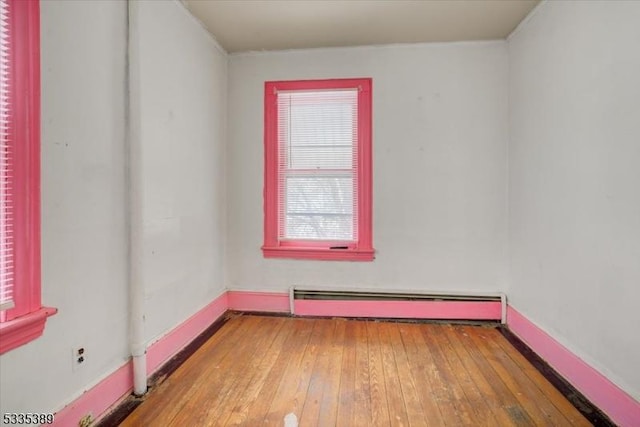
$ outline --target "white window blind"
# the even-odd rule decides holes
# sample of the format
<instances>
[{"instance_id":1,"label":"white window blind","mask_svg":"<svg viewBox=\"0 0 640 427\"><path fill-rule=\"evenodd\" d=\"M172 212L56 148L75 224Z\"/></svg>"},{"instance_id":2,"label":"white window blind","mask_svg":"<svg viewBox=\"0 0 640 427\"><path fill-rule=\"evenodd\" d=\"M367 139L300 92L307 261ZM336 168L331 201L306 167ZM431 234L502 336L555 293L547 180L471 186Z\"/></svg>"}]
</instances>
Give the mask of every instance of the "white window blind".
<instances>
[{"instance_id":1,"label":"white window blind","mask_svg":"<svg viewBox=\"0 0 640 427\"><path fill-rule=\"evenodd\" d=\"M13 166L10 111L10 73L11 53L9 43L10 32L9 5L5 0L0 0L0 121L0 264L0 311L13 307L14 271L13 246L13 205L12 200L13 182Z\"/></svg>"},{"instance_id":2,"label":"white window blind","mask_svg":"<svg viewBox=\"0 0 640 427\"><path fill-rule=\"evenodd\" d=\"M358 89L340 90L277 92L279 170L278 175L278 210L280 214L278 231L280 240L299 240L347 242L357 241L357 220L358 115Z\"/></svg>"}]
</instances>

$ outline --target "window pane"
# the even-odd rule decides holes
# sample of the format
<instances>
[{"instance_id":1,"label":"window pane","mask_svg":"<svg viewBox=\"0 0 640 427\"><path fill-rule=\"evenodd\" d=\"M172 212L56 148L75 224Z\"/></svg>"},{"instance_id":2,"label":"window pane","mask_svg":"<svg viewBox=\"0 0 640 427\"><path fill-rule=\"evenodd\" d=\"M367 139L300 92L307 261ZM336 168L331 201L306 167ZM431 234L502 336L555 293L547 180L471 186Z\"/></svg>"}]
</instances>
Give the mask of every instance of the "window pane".
<instances>
[{"instance_id":1,"label":"window pane","mask_svg":"<svg viewBox=\"0 0 640 427\"><path fill-rule=\"evenodd\" d=\"M11 128L10 81L9 77L10 69L9 61L11 57L9 49L10 42L9 37L10 32L9 23L9 4L1 0L0 5L0 311L13 307L14 266L13 217L13 189L14 183L13 160L13 150L10 130Z\"/></svg>"},{"instance_id":2,"label":"window pane","mask_svg":"<svg viewBox=\"0 0 640 427\"><path fill-rule=\"evenodd\" d=\"M285 201L285 232L283 238L347 240L353 240L353 179L351 175L345 176L287 176L285 186L286 190Z\"/></svg>"},{"instance_id":3,"label":"window pane","mask_svg":"<svg viewBox=\"0 0 640 427\"><path fill-rule=\"evenodd\" d=\"M373 260L373 252L371 238L371 78L355 79L308 80L265 82L265 180L264 195L265 223L263 253L266 258L284 258L338 260ZM332 250L345 247L344 251Z\"/></svg>"},{"instance_id":4,"label":"window pane","mask_svg":"<svg viewBox=\"0 0 640 427\"><path fill-rule=\"evenodd\" d=\"M287 233L286 239L321 240L328 240L351 241L353 234L353 219L351 215L347 216L306 215L287 215L286 219Z\"/></svg>"},{"instance_id":5,"label":"window pane","mask_svg":"<svg viewBox=\"0 0 640 427\"><path fill-rule=\"evenodd\" d=\"M278 137L280 146L281 184L281 223L280 237L284 239L329 240L354 241L354 185L353 172L357 134L357 90L348 90L304 92L282 92L278 94Z\"/></svg>"},{"instance_id":6,"label":"window pane","mask_svg":"<svg viewBox=\"0 0 640 427\"><path fill-rule=\"evenodd\" d=\"M349 145L314 146L308 145L306 146L291 146L290 159L290 169L315 169L348 170L352 168L352 159L353 147Z\"/></svg>"},{"instance_id":7,"label":"window pane","mask_svg":"<svg viewBox=\"0 0 640 427\"><path fill-rule=\"evenodd\" d=\"M353 168L353 157L357 139L357 90L344 90L342 91L295 92L278 93L279 139L283 149L281 153L285 158L284 163L288 169L340 169L345 170Z\"/></svg>"}]
</instances>

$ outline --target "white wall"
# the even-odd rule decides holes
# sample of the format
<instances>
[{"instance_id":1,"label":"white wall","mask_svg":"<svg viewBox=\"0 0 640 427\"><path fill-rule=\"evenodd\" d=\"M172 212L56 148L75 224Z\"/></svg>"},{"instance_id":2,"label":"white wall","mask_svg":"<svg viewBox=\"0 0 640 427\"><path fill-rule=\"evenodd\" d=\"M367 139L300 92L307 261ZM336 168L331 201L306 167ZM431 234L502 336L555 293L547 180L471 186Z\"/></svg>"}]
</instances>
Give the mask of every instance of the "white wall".
<instances>
[{"instance_id":1,"label":"white wall","mask_svg":"<svg viewBox=\"0 0 640 427\"><path fill-rule=\"evenodd\" d=\"M519 310L634 396L640 399L640 345L632 330L640 321L637 303L640 299L640 167L640 50L640 2L545 2L507 43L501 42L375 47L232 55L227 86L227 58L178 2L141 2L141 86L145 241L146 337L151 343L216 297L224 287L281 291L293 284L327 286L445 290L504 290L507 285L507 173L509 180L510 301ZM42 197L43 303L59 308L40 339L0 356L0 412L47 412L59 409L128 360L126 257L125 110L125 59L126 5L121 2L42 2ZM378 258L372 263L266 260L262 258L263 84L265 80L372 76L374 84L374 241ZM87 364L73 372L70 349L78 345L87 347ZM226 90L229 94L229 138L226 142ZM512 144L507 155L507 124Z\"/></svg>"},{"instance_id":2,"label":"white wall","mask_svg":"<svg viewBox=\"0 0 640 427\"><path fill-rule=\"evenodd\" d=\"M242 289L283 290L294 284L390 289L465 290L503 290L506 284L507 67L506 42L495 42L352 48L230 55L229 71L228 218L228 287ZM373 228L376 259L370 263L263 259L261 249L263 236L263 86L265 81L345 77L373 77L374 224Z\"/></svg>"},{"instance_id":3,"label":"white wall","mask_svg":"<svg viewBox=\"0 0 640 427\"><path fill-rule=\"evenodd\" d=\"M163 334L212 301L224 288L225 157L226 77L227 57L210 36L178 2L145 1L140 3L140 28L141 137L143 155L145 255L144 279L146 294L146 337L152 340Z\"/></svg>"},{"instance_id":4,"label":"white wall","mask_svg":"<svg viewBox=\"0 0 640 427\"><path fill-rule=\"evenodd\" d=\"M510 109L510 300L514 307L633 396L640 400L640 343L637 330L640 322L640 142L640 2L545 2L509 41Z\"/></svg>"},{"instance_id":5,"label":"white wall","mask_svg":"<svg viewBox=\"0 0 640 427\"><path fill-rule=\"evenodd\" d=\"M42 98L42 243L43 303L58 308L60 312L48 320L43 337L0 357L0 412L52 412L60 409L129 360L127 266L127 247L125 103L126 2L109 1L41 2ZM226 56L179 2L144 2L140 4L141 79L141 123L143 150L145 243L146 336L149 343L174 328L218 296L224 288L224 152L226 109ZM72 370L72 347L80 345L87 349L87 362L79 370Z\"/></svg>"},{"instance_id":6,"label":"white wall","mask_svg":"<svg viewBox=\"0 0 640 427\"><path fill-rule=\"evenodd\" d=\"M124 119L126 5L121 2L41 2L42 136L41 140L42 180L42 303L59 309L59 313L48 319L44 335L31 343L0 356L0 393L2 405L0 412L50 412L59 408L81 394L83 390L124 363L128 353L126 270L126 229L124 162ZM87 362L80 370L72 371L72 348L79 345L86 346Z\"/></svg>"}]
</instances>

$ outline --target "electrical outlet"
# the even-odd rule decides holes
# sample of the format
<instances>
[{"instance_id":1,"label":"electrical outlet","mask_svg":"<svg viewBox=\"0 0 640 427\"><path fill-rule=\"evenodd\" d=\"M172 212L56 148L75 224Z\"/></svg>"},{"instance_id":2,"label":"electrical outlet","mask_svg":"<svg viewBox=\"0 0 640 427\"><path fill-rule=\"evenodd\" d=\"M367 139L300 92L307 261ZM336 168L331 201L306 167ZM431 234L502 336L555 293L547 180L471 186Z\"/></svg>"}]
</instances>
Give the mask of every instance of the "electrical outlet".
<instances>
[{"instance_id":1,"label":"electrical outlet","mask_svg":"<svg viewBox=\"0 0 640 427\"><path fill-rule=\"evenodd\" d=\"M86 348L81 346L72 348L72 365L73 371L75 371L86 364L86 360L87 356Z\"/></svg>"},{"instance_id":2,"label":"electrical outlet","mask_svg":"<svg viewBox=\"0 0 640 427\"><path fill-rule=\"evenodd\" d=\"M91 413L87 414L83 417L80 420L78 424L79 427L90 427L93 423L93 419Z\"/></svg>"}]
</instances>

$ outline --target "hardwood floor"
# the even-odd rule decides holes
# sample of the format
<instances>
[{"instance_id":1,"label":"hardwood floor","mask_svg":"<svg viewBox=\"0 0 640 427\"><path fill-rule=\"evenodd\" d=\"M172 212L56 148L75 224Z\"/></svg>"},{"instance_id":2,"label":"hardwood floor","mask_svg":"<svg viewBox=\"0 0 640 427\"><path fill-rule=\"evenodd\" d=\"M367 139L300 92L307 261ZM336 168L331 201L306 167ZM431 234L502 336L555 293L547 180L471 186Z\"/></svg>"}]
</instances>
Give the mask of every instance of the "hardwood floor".
<instances>
[{"instance_id":1,"label":"hardwood floor","mask_svg":"<svg viewBox=\"0 0 640 427\"><path fill-rule=\"evenodd\" d=\"M147 399L120 425L129 426L257 426L266 425L283 426L286 414L295 413L301 426L476 426L591 425L495 328L461 325L421 324L335 319L306 319L241 315L231 319L191 357L169 377L149 393Z\"/></svg>"}]
</instances>

